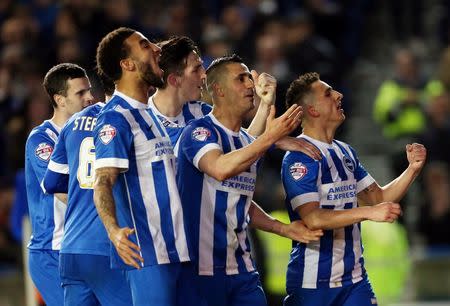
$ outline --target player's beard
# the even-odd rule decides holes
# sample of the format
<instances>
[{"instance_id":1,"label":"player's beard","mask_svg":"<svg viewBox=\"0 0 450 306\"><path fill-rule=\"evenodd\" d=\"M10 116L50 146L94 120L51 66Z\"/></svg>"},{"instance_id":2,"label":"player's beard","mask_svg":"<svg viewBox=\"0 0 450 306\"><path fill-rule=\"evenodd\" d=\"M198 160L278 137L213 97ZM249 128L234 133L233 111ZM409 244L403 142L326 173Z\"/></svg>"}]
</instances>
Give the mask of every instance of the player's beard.
<instances>
[{"instance_id":1,"label":"player's beard","mask_svg":"<svg viewBox=\"0 0 450 306\"><path fill-rule=\"evenodd\" d=\"M137 64L140 75L143 81L144 80L149 86L158 87L162 87L164 84L162 77L158 76L153 70L151 66L151 65L143 63L144 62L137 61Z\"/></svg>"}]
</instances>

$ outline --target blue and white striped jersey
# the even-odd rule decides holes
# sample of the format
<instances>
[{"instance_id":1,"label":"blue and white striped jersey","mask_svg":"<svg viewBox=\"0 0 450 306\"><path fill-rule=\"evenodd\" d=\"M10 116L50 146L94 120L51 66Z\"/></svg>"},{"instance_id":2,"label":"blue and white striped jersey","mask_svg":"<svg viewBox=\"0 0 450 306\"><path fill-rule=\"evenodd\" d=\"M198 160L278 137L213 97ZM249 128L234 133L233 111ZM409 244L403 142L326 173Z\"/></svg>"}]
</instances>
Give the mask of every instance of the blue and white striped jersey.
<instances>
[{"instance_id":1,"label":"blue and white striped jersey","mask_svg":"<svg viewBox=\"0 0 450 306\"><path fill-rule=\"evenodd\" d=\"M28 246L30 249L51 250L59 250L64 229L64 217L66 210L66 204L60 201L52 195L45 194L41 188L41 184L61 128L49 120L47 120L33 129L27 139L25 153L25 175L28 204L32 230L32 235Z\"/></svg>"},{"instance_id":2,"label":"blue and white striped jersey","mask_svg":"<svg viewBox=\"0 0 450 306\"><path fill-rule=\"evenodd\" d=\"M209 114L203 118L191 122L184 130L179 141L177 183L184 209L185 221L188 231L188 238L191 255L198 261L199 275L213 275L216 270L224 271L228 274L236 274L255 270L250 253L250 245L247 236L247 227L250 220L248 213L255 188L257 163L253 164L248 170L223 181L218 181L199 170L199 160L210 150L218 149L226 153L239 149L251 143L254 139L243 129L238 132L234 132L221 125L213 115Z\"/></svg>"},{"instance_id":3,"label":"blue and white striped jersey","mask_svg":"<svg viewBox=\"0 0 450 306\"><path fill-rule=\"evenodd\" d=\"M210 113L212 109L210 105L204 102L198 101L191 101L184 104L181 113L175 117L169 117L164 115L159 111L155 105L152 97L150 97L149 102L149 106L160 121L166 129L174 148L178 140L184 127L191 121L195 119L199 119Z\"/></svg>"},{"instance_id":4,"label":"blue and white striped jersey","mask_svg":"<svg viewBox=\"0 0 450 306\"><path fill-rule=\"evenodd\" d=\"M93 136L93 131L96 124L97 115L105 104L97 103L72 116L62 129L54 150L42 185L46 192L51 193L63 192L68 193L68 202L65 225L65 230L60 253L97 255L110 256L110 243L105 229L97 213L93 200L93 193L95 152Z\"/></svg>"},{"instance_id":5,"label":"blue and white striped jersey","mask_svg":"<svg viewBox=\"0 0 450 306\"><path fill-rule=\"evenodd\" d=\"M113 188L117 217L119 226L134 228L137 232L129 237L133 242L140 246L145 266L160 264L189 261L189 257L183 219L183 212L175 179L175 158L170 140L165 130L149 107L116 91L113 97L99 114L94 132L94 142L96 153L95 169L106 167L122 168L122 172L119 176ZM113 253L111 258L113 267L132 268L124 264L113 247Z\"/></svg>"},{"instance_id":6,"label":"blue and white striped jersey","mask_svg":"<svg viewBox=\"0 0 450 306\"><path fill-rule=\"evenodd\" d=\"M357 207L357 194L374 182L373 178L369 175L360 163L354 150L347 144L334 140L332 144L324 143L302 134L300 136L318 147L322 154L322 159L317 161L300 152L287 152L284 158L281 172L283 184L286 192L286 204L291 220L300 220L300 215L294 210L301 205L311 202L319 202L322 209L343 210ZM319 241L307 244L294 242L287 273L287 288L329 288L345 286L362 280L366 275L362 253L363 249L361 241L360 222L343 228L332 230L326 230Z\"/></svg>"}]
</instances>

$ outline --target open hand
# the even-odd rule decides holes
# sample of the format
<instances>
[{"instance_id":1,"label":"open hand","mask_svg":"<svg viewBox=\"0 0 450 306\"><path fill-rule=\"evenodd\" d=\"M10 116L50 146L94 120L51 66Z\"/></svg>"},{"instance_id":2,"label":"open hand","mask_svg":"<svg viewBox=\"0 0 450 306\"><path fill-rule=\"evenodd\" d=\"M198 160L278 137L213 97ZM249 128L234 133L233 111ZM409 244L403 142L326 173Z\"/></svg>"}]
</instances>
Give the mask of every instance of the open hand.
<instances>
[{"instance_id":1,"label":"open hand","mask_svg":"<svg viewBox=\"0 0 450 306\"><path fill-rule=\"evenodd\" d=\"M124 228L120 228L115 231L109 235L109 237L121 258L125 263L138 269L140 269L144 261L141 255L139 246L132 242L128 237L129 235L134 234L135 230L126 227Z\"/></svg>"}]
</instances>

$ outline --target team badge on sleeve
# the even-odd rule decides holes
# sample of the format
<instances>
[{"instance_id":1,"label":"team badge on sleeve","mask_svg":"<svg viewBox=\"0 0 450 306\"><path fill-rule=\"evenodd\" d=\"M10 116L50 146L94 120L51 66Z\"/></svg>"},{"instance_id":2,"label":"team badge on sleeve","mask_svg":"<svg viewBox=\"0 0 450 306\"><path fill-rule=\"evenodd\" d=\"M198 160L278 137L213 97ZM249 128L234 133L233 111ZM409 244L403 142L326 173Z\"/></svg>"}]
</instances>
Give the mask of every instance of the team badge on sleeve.
<instances>
[{"instance_id":1,"label":"team badge on sleeve","mask_svg":"<svg viewBox=\"0 0 450 306\"><path fill-rule=\"evenodd\" d=\"M299 180L303 178L308 172L307 167L303 164L299 162L292 164L289 169L290 171L290 173L294 180L298 181Z\"/></svg>"},{"instance_id":2,"label":"team badge on sleeve","mask_svg":"<svg viewBox=\"0 0 450 306\"><path fill-rule=\"evenodd\" d=\"M53 151L53 147L47 143L40 143L37 147L35 151L36 156L42 160L47 161L49 160L51 155Z\"/></svg>"},{"instance_id":3,"label":"team badge on sleeve","mask_svg":"<svg viewBox=\"0 0 450 306\"><path fill-rule=\"evenodd\" d=\"M209 129L202 127L196 127L192 132L192 137L194 140L201 141L206 141L207 138L211 136L211 132Z\"/></svg>"},{"instance_id":4,"label":"team badge on sleeve","mask_svg":"<svg viewBox=\"0 0 450 306\"><path fill-rule=\"evenodd\" d=\"M103 126L101 130L99 132L99 137L103 144L107 145L107 144L111 142L111 140L115 137L117 133L116 128L111 125L107 124L108 125Z\"/></svg>"}]
</instances>

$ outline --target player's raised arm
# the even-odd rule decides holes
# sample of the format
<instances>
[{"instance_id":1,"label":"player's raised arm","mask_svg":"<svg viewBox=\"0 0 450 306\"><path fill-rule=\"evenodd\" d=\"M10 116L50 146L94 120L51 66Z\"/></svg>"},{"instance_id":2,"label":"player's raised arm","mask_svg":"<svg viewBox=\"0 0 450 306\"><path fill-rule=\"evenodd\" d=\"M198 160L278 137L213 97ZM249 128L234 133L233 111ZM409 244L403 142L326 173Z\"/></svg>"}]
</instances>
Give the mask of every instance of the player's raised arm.
<instances>
[{"instance_id":1,"label":"player's raised arm","mask_svg":"<svg viewBox=\"0 0 450 306\"><path fill-rule=\"evenodd\" d=\"M426 158L426 149L422 144L415 143L406 145L406 153L409 164L406 170L398 177L386 185L381 187L375 182L366 188L358 194L358 198L362 200L365 203L374 205L381 202L390 201L399 202L403 197L409 188L421 171L424 165Z\"/></svg>"}]
</instances>

